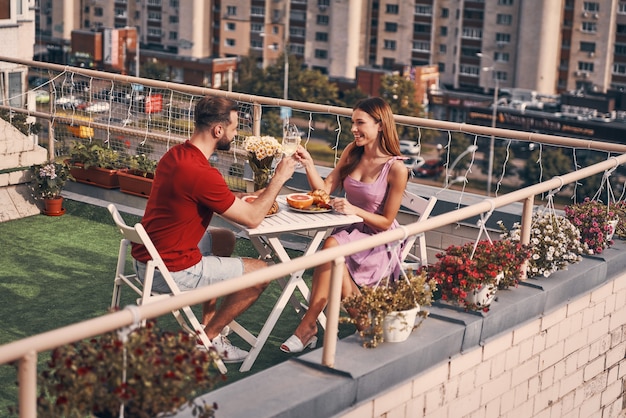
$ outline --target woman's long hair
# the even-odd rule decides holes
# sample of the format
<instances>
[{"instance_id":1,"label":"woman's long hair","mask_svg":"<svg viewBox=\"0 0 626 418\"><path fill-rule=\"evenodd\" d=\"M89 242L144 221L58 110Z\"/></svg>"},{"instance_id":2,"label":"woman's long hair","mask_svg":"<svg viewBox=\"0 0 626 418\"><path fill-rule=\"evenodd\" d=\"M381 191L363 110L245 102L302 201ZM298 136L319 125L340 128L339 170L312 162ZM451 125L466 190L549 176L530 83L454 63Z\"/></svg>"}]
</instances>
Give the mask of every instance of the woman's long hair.
<instances>
[{"instance_id":1,"label":"woman's long hair","mask_svg":"<svg viewBox=\"0 0 626 418\"><path fill-rule=\"evenodd\" d=\"M388 103L379 97L371 97L360 101L354 106L353 110L361 110L368 114L377 122L381 123L382 130L379 134L382 150L387 154L391 156L401 156L398 135L393 117L393 113ZM355 145L353 141L349 147L346 163L339 171L340 177L340 185L342 186L344 180L357 166L364 152L364 147Z\"/></svg>"}]
</instances>

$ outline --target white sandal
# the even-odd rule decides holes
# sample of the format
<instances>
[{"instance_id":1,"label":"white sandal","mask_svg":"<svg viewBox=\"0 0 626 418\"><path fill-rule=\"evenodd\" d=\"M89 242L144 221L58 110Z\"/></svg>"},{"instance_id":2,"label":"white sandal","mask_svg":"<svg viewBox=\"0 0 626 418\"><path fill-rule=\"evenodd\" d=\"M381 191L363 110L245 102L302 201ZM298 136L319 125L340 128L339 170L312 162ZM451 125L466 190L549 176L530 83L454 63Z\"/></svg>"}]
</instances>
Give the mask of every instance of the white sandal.
<instances>
[{"instance_id":1,"label":"white sandal","mask_svg":"<svg viewBox=\"0 0 626 418\"><path fill-rule=\"evenodd\" d=\"M281 351L288 353L297 353L302 352L305 348L310 347L308 348L314 349L316 345L318 340L317 336L313 336L306 344L303 344L301 340L295 335L291 335L280 347Z\"/></svg>"}]
</instances>

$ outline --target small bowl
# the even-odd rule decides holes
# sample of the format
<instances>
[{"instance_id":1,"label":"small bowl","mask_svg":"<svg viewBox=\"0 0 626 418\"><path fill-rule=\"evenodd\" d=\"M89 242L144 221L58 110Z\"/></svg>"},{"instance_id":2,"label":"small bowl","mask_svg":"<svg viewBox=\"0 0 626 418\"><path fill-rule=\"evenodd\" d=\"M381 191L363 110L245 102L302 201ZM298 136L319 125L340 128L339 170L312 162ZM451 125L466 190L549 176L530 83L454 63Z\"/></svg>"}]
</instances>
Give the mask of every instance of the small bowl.
<instances>
[{"instance_id":1,"label":"small bowl","mask_svg":"<svg viewBox=\"0 0 626 418\"><path fill-rule=\"evenodd\" d=\"M286 196L286 200L289 206L298 209L305 209L312 205L314 201L313 197L307 194L303 193L293 193Z\"/></svg>"}]
</instances>

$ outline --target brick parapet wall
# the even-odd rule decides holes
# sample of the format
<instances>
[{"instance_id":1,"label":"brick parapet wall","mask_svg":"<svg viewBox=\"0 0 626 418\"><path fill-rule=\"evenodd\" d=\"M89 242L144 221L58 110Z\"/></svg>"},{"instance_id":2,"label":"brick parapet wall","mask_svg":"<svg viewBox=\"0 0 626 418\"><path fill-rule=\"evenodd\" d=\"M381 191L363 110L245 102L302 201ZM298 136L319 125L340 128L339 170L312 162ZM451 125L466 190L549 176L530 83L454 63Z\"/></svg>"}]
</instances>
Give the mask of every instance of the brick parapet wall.
<instances>
[{"instance_id":1,"label":"brick parapet wall","mask_svg":"<svg viewBox=\"0 0 626 418\"><path fill-rule=\"evenodd\" d=\"M522 324L517 328L487 340L480 346L467 351L366 402L362 403L341 416L346 418L379 417L600 417L618 417L626 406L624 395L626 368L626 272L615 279L540 317Z\"/></svg>"}]
</instances>

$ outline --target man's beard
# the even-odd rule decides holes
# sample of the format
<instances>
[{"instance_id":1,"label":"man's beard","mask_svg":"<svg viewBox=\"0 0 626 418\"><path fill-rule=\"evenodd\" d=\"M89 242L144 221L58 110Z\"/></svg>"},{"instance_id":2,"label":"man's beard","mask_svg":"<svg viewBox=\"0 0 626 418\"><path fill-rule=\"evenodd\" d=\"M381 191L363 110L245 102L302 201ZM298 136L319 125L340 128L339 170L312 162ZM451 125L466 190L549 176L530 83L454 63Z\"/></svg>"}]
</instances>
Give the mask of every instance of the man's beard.
<instances>
[{"instance_id":1,"label":"man's beard","mask_svg":"<svg viewBox=\"0 0 626 418\"><path fill-rule=\"evenodd\" d=\"M228 139L226 135L224 135L218 140L217 145L217 150L224 151L229 151L231 147L231 141L229 140Z\"/></svg>"}]
</instances>

